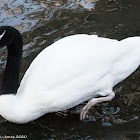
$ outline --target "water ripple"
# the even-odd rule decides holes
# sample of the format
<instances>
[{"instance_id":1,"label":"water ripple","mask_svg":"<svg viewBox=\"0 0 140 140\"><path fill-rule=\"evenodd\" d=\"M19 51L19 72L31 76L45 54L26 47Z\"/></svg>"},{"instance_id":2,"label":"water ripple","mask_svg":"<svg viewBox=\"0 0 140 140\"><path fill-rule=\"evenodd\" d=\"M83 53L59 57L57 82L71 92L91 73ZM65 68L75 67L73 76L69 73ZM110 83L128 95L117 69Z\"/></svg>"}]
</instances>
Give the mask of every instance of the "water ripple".
<instances>
[{"instance_id":1,"label":"water ripple","mask_svg":"<svg viewBox=\"0 0 140 140\"><path fill-rule=\"evenodd\" d=\"M78 9L78 7L80 11L81 7L83 9L92 10L90 9L94 8L94 2L95 4L96 0L85 0L87 1L81 0L83 1L77 0L57 0L59 1L53 0L42 0L41 2L38 0L34 1L30 0L22 0L24 1L16 0L11 1L9 0L2 0L0 3L0 22L1 26L4 25L10 25L15 27L21 31L22 32L28 31L32 29L33 27L38 26L39 23L50 19L54 15L55 11L59 10L60 9Z\"/></svg>"}]
</instances>

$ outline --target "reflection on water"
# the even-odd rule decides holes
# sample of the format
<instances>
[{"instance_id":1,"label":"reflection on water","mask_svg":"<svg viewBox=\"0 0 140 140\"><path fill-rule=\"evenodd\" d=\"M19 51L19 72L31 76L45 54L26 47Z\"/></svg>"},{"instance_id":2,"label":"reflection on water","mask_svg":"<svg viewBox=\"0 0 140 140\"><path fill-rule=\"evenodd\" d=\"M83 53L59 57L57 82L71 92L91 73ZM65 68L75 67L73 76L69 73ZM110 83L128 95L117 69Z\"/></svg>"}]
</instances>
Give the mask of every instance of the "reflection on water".
<instances>
[{"instance_id":1,"label":"reflection on water","mask_svg":"<svg viewBox=\"0 0 140 140\"><path fill-rule=\"evenodd\" d=\"M60 39L65 36L79 33L96 34L100 36L117 39L122 39L131 36L140 35L140 0L130 0L126 1L120 0L21 0L0 0L0 26L5 25L13 26L22 32L24 43L23 60L20 75L21 79L30 64L37 54L47 46ZM140 119L139 121L140 113L139 103L140 101L140 68L134 74L121 83L117 85L114 89L116 93L116 97L111 103L103 103L90 110L88 119L82 123L79 119L79 114L83 105L80 105L65 112L48 114L33 122L23 125L18 125L3 121L0 124L0 135L27 135L29 139L67 139L71 140L72 139L76 140L81 139L113 140L124 139L128 140L140 138ZM0 83L2 80L2 72L4 69L6 61L6 49L5 47L0 50Z\"/></svg>"},{"instance_id":2,"label":"reflection on water","mask_svg":"<svg viewBox=\"0 0 140 140\"><path fill-rule=\"evenodd\" d=\"M83 1L73 0L65 1L67 0L58 0L60 1L52 0L42 0L41 2L38 0L22 0L24 1L16 0L2 0L0 3L0 10L1 8L0 16L1 14L0 23L2 24L18 26L16 27L21 31L25 31L30 29L33 27L38 25L39 23L50 19L53 15L56 10L72 9L82 9L82 7L86 9L91 10L93 7L94 9L95 2L98 0L87 0Z\"/></svg>"}]
</instances>

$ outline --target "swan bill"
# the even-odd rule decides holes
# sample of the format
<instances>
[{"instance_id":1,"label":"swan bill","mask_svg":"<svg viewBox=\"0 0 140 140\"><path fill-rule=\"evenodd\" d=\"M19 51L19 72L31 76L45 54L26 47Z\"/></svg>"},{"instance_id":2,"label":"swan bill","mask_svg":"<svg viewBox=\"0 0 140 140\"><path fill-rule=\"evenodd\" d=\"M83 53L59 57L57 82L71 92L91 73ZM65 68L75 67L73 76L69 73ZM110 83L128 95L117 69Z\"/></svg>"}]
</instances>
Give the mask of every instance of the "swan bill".
<instances>
[{"instance_id":1,"label":"swan bill","mask_svg":"<svg viewBox=\"0 0 140 140\"><path fill-rule=\"evenodd\" d=\"M0 36L0 41L4 35L6 31L5 29L4 31Z\"/></svg>"}]
</instances>

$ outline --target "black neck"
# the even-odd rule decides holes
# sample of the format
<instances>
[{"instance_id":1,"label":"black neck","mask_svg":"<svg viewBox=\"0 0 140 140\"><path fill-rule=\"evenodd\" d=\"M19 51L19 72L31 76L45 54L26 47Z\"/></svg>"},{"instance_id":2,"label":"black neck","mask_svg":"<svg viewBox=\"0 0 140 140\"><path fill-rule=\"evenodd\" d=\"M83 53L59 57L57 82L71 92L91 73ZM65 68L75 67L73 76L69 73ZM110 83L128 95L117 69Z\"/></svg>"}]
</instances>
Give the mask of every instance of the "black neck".
<instances>
[{"instance_id":1,"label":"black neck","mask_svg":"<svg viewBox=\"0 0 140 140\"><path fill-rule=\"evenodd\" d=\"M5 70L3 80L2 87L0 91L0 94L3 94L16 93L18 88L19 78L19 74L21 62L22 54L22 38L20 34L17 30L12 31L14 32L14 38L11 43L7 45L8 51L7 61Z\"/></svg>"},{"instance_id":2,"label":"black neck","mask_svg":"<svg viewBox=\"0 0 140 140\"><path fill-rule=\"evenodd\" d=\"M1 90L1 94L16 93L18 88L19 78L19 74L21 59L20 55L19 57L10 55L7 57L7 61L6 68L4 74L2 86Z\"/></svg>"}]
</instances>

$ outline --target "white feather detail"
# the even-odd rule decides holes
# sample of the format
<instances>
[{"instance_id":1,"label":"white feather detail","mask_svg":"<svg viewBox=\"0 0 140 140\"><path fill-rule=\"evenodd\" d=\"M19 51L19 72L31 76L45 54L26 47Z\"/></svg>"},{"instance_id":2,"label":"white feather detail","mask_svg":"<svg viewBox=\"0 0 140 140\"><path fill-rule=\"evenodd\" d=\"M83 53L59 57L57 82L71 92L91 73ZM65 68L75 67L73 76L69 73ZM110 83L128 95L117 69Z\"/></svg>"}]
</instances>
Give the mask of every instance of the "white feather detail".
<instances>
[{"instance_id":1,"label":"white feather detail","mask_svg":"<svg viewBox=\"0 0 140 140\"><path fill-rule=\"evenodd\" d=\"M56 42L45 49L37 56L31 64L24 76L22 80L19 88L16 95L4 95L0 96L0 115L6 119L12 122L19 123L26 123L30 121L34 120L38 118L44 114L51 112L62 111L69 108L73 107L98 95L105 96L109 94L112 90L115 85L126 78L138 68L140 64L140 37L133 37L129 38L119 41L111 39L103 38L94 35L90 35L80 34L66 37Z\"/></svg>"},{"instance_id":2,"label":"white feather detail","mask_svg":"<svg viewBox=\"0 0 140 140\"><path fill-rule=\"evenodd\" d=\"M1 34L3 35L0 35L0 41L6 32L6 30L3 30L5 31Z\"/></svg>"}]
</instances>

